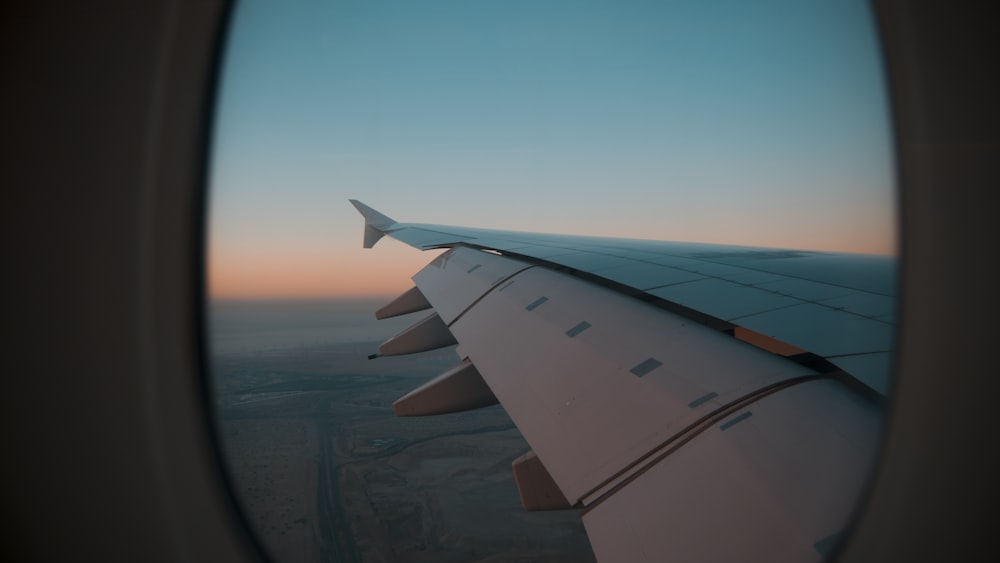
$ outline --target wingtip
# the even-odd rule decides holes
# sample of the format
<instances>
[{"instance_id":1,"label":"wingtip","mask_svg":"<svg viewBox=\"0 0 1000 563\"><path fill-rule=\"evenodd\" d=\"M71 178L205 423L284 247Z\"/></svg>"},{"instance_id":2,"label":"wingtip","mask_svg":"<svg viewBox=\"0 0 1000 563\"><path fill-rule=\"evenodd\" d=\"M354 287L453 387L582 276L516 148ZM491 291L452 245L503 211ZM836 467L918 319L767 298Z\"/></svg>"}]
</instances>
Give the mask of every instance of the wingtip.
<instances>
[{"instance_id":1,"label":"wingtip","mask_svg":"<svg viewBox=\"0 0 1000 563\"><path fill-rule=\"evenodd\" d=\"M357 200L353 199L348 200L361 214L365 219L363 248L372 248L377 241L381 239L389 228L396 224L396 221L372 208Z\"/></svg>"},{"instance_id":2,"label":"wingtip","mask_svg":"<svg viewBox=\"0 0 1000 563\"><path fill-rule=\"evenodd\" d=\"M371 225L383 229L391 227L396 221L356 199L349 199L349 202L359 211L366 221L366 225Z\"/></svg>"}]
</instances>

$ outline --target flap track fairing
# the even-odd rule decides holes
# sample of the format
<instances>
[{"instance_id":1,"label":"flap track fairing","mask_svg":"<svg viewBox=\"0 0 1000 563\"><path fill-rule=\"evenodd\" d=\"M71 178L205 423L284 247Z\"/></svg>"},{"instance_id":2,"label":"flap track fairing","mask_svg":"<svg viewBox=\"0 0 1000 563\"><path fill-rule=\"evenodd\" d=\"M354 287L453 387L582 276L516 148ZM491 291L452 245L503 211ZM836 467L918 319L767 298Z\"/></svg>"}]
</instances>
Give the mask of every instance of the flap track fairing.
<instances>
[{"instance_id":1,"label":"flap track fairing","mask_svg":"<svg viewBox=\"0 0 1000 563\"><path fill-rule=\"evenodd\" d=\"M410 354L437 349L457 344L455 338L440 316L434 313L380 345L379 350L381 355L389 356Z\"/></svg>"},{"instance_id":2,"label":"flap track fairing","mask_svg":"<svg viewBox=\"0 0 1000 563\"><path fill-rule=\"evenodd\" d=\"M470 360L465 359L458 365L407 394L393 403L393 410L396 416L420 416L453 413L494 405L499 402Z\"/></svg>"},{"instance_id":3,"label":"flap track fairing","mask_svg":"<svg viewBox=\"0 0 1000 563\"><path fill-rule=\"evenodd\" d=\"M380 320L420 311L430 309L431 305L421 291L415 286L378 310L375 314L376 318Z\"/></svg>"}]
</instances>

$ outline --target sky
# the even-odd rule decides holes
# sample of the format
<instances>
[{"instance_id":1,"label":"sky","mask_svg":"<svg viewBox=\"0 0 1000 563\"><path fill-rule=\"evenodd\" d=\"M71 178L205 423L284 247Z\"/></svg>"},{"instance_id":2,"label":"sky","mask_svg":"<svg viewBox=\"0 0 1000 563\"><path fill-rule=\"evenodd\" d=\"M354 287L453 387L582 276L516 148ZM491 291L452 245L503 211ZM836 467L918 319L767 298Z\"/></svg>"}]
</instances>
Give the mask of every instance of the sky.
<instances>
[{"instance_id":1,"label":"sky","mask_svg":"<svg viewBox=\"0 0 1000 563\"><path fill-rule=\"evenodd\" d=\"M210 159L208 237L208 285L211 298L254 298L395 296L413 285L409 278L434 257L387 238L368 251L362 248L363 220L347 200L358 199L399 221L543 232L885 254L896 253L896 217L891 128L880 56L867 2L855 0L589 2L541 0L372 1L240 0L235 7L221 73Z\"/></svg>"}]
</instances>

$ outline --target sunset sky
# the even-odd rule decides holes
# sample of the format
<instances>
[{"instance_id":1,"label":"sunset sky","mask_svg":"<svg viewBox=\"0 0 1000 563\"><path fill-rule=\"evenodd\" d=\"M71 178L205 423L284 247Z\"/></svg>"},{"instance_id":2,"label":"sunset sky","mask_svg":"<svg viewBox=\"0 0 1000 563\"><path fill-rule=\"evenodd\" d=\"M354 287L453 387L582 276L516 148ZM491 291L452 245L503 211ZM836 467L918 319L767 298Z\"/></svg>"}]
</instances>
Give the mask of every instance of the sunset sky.
<instances>
[{"instance_id":1,"label":"sunset sky","mask_svg":"<svg viewBox=\"0 0 1000 563\"><path fill-rule=\"evenodd\" d=\"M220 84L209 181L209 292L218 298L391 296L410 287L409 277L433 257L386 238L370 251L361 248L363 221L347 200L356 198L398 220L518 230L890 254L895 250L895 201L890 132L881 66L868 5L863 1L784 2L376 1L239 1L235 8Z\"/></svg>"}]
</instances>

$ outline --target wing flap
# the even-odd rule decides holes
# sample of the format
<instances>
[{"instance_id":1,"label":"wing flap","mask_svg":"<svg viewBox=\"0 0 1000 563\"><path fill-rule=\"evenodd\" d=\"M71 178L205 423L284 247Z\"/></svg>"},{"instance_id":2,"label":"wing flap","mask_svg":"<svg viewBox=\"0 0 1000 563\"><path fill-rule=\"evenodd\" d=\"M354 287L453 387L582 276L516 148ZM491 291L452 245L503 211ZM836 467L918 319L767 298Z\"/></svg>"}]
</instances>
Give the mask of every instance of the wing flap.
<instances>
[{"instance_id":1,"label":"wing flap","mask_svg":"<svg viewBox=\"0 0 1000 563\"><path fill-rule=\"evenodd\" d=\"M811 369L766 352L727 335L594 284L542 268L520 270L505 283L480 298L448 327L459 343L458 355L471 359L570 502L583 502L585 496L668 444L706 414L777 383L815 374ZM420 285L436 308L436 289ZM471 249L456 249L448 253L472 253ZM460 267L454 275L465 275Z\"/></svg>"},{"instance_id":2,"label":"wing flap","mask_svg":"<svg viewBox=\"0 0 1000 563\"><path fill-rule=\"evenodd\" d=\"M718 420L679 449L585 511L582 518L599 562L717 561L821 561L832 539L837 537L848 522L878 444L880 418L879 411L835 380L815 380L786 388Z\"/></svg>"}]
</instances>

